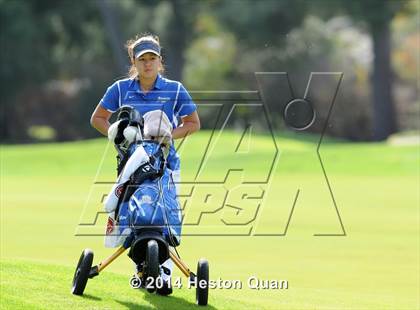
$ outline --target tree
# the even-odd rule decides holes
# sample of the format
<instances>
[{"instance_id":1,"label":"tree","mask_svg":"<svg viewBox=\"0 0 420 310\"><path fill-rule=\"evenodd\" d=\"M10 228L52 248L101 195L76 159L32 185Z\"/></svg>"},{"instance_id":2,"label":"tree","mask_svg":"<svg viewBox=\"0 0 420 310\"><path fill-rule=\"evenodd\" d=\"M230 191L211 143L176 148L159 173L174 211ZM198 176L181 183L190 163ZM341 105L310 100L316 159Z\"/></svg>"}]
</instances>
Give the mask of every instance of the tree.
<instances>
[{"instance_id":1,"label":"tree","mask_svg":"<svg viewBox=\"0 0 420 310\"><path fill-rule=\"evenodd\" d=\"M293 28L300 25L306 14L308 5L306 0L292 0L284 1L270 0L260 1L240 0L224 1L220 0L213 2L213 10L221 23L225 25L229 31L235 34L239 42L248 47L256 48L260 48L268 43L275 46L284 44L287 33Z\"/></svg>"},{"instance_id":2,"label":"tree","mask_svg":"<svg viewBox=\"0 0 420 310\"><path fill-rule=\"evenodd\" d=\"M123 40L121 36L121 30L120 26L119 21L118 11L116 6L106 0L96 0L96 4L101 14L112 51L114 59L115 65L120 74L124 74L127 66L126 54L123 49Z\"/></svg>"},{"instance_id":3,"label":"tree","mask_svg":"<svg viewBox=\"0 0 420 310\"><path fill-rule=\"evenodd\" d=\"M227 79L230 86L234 83L241 88L255 88L256 82L253 72L258 71L273 71L273 68L277 68L279 52L285 47L288 33L293 29L300 26L307 13L308 2L303 0L290 0L284 1L270 0L260 1L240 0L224 1L220 0L212 2L212 12L219 21L224 32L230 32L234 38L236 53L232 72L227 71ZM280 119L285 105L278 103L279 86L274 83L269 85L266 83L264 92L268 94L265 101L275 122ZM246 111L242 111L237 120L246 128ZM237 117L233 113L232 118Z\"/></svg>"},{"instance_id":4,"label":"tree","mask_svg":"<svg viewBox=\"0 0 420 310\"><path fill-rule=\"evenodd\" d=\"M35 104L39 106L37 110L44 113L42 121L48 122L44 125L51 125L52 116L59 116L62 111L58 109L48 110L43 103L43 92L47 81L51 80L80 78L82 74L92 63L92 59L102 62L105 49L98 29L102 29L96 7L92 1L87 1L82 7L78 2L70 1L38 0L26 1L16 0L12 1L0 0L0 41L2 48L0 52L0 59L2 64L0 72L1 101L0 108L0 128L2 141L28 141L27 131L32 121L41 121L35 116L28 113ZM55 128L60 134L65 131L74 132L80 125L67 114L66 121L56 122L62 128ZM78 100L70 105L73 111L77 109ZM61 139L70 139L75 137L70 135L65 135ZM60 104L62 98L56 98L56 103Z\"/></svg>"},{"instance_id":5,"label":"tree","mask_svg":"<svg viewBox=\"0 0 420 310\"><path fill-rule=\"evenodd\" d=\"M383 0L357 0L349 1L343 0L339 2L339 9L342 8L353 18L359 20L364 21L367 25L372 38L374 59L371 77L371 93L373 105L373 127L372 138L376 141L384 140L390 135L397 131L396 113L393 95L393 74L391 66L391 36L390 25L394 16L406 8L407 1Z\"/></svg>"},{"instance_id":6,"label":"tree","mask_svg":"<svg viewBox=\"0 0 420 310\"><path fill-rule=\"evenodd\" d=\"M162 50L164 63L166 74L169 78L176 80L182 80L183 69L185 64L185 53L187 48L194 36L194 25L198 11L207 6L205 2L182 0L168 0L159 2L150 0L138 0L137 3L140 7L151 9L150 17L150 21L145 30L159 35L161 42L163 46Z\"/></svg>"}]
</instances>

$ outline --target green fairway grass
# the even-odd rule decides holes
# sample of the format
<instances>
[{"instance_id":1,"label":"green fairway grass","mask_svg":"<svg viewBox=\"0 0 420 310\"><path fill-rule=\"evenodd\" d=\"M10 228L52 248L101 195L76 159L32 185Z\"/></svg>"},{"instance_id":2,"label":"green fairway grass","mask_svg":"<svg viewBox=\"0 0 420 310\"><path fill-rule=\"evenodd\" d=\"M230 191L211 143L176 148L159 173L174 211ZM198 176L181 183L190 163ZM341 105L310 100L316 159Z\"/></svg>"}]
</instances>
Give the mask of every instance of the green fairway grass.
<instances>
[{"instance_id":1,"label":"green fairway grass","mask_svg":"<svg viewBox=\"0 0 420 310\"><path fill-rule=\"evenodd\" d=\"M354 143L326 138L319 151L346 235L343 231L316 152L319 136L305 135L276 135L275 145L270 135L244 135L231 131L220 133L202 131L178 145L182 163L182 200L185 204L184 212L187 223L196 221L201 211L209 211L200 218L200 225L185 225L179 251L183 260L194 270L199 258L206 257L210 263L210 279L241 280L245 287L236 290L210 289L209 309L418 309L420 283L419 236L420 170L419 145L390 145L386 143ZM195 308L195 291L186 288L174 289L174 294L166 298L131 289L128 282L134 268L125 253L98 277L89 281L83 298L71 295L70 288L74 269L83 248L94 249L96 263L110 255L114 249L103 248L103 236L78 236L82 228L79 224L92 221L96 213L102 209L98 196L107 193L112 185L94 183L115 181L115 152L105 138L79 142L30 145L1 146L1 248L1 309L138 309L174 309ZM249 289L246 281L252 276L262 279L288 280L288 289ZM242 217L250 219L260 193L264 193L255 220L245 225L225 225ZM239 190L233 197L228 196L227 202L244 209L238 213L230 207L216 210L225 192ZM100 216L92 231L104 232L105 218ZM211 192L208 204L201 204L199 192ZM247 190L251 199L242 200ZM197 236L200 231L211 235ZM174 276L182 276L177 269Z\"/></svg>"},{"instance_id":2,"label":"green fairway grass","mask_svg":"<svg viewBox=\"0 0 420 310\"><path fill-rule=\"evenodd\" d=\"M87 309L113 309L117 308L138 309L188 309L195 307L195 289L179 289L170 297L163 297L148 293L143 289L130 289L128 276L112 273L105 273L92 281L83 296L70 295L69 284L72 280L74 270L70 267L57 265L24 261L2 261L0 266L2 271L2 308L9 309L55 309L59 308L64 309ZM210 310L222 306L233 309L237 307L249 309L258 309L257 305L237 299L231 299L221 296L217 298L210 296L211 305L206 308Z\"/></svg>"}]
</instances>

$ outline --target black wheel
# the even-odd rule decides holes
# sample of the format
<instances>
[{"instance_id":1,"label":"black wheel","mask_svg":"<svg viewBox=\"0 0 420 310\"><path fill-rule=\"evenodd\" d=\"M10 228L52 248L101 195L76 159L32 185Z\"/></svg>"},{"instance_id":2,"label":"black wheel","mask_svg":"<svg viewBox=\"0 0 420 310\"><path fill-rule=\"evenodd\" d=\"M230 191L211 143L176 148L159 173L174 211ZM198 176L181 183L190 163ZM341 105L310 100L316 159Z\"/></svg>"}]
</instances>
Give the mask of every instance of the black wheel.
<instances>
[{"instance_id":1,"label":"black wheel","mask_svg":"<svg viewBox=\"0 0 420 310\"><path fill-rule=\"evenodd\" d=\"M207 305L208 301L209 279L209 265L207 260L205 259L200 259L197 266L197 276L196 297L196 303L203 306Z\"/></svg>"},{"instance_id":2,"label":"black wheel","mask_svg":"<svg viewBox=\"0 0 420 310\"><path fill-rule=\"evenodd\" d=\"M82 295L86 286L89 276L90 271L92 266L93 258L94 255L92 250L86 248L81 255L74 274L71 293L75 295Z\"/></svg>"},{"instance_id":3,"label":"black wheel","mask_svg":"<svg viewBox=\"0 0 420 310\"><path fill-rule=\"evenodd\" d=\"M156 280L159 276L160 274L159 261L159 248L158 244L156 240L149 240L147 244L146 256L145 267L145 271L147 276L146 279L146 286L148 291L150 292L154 292L156 288ZM148 284L152 281L151 285Z\"/></svg>"}]
</instances>

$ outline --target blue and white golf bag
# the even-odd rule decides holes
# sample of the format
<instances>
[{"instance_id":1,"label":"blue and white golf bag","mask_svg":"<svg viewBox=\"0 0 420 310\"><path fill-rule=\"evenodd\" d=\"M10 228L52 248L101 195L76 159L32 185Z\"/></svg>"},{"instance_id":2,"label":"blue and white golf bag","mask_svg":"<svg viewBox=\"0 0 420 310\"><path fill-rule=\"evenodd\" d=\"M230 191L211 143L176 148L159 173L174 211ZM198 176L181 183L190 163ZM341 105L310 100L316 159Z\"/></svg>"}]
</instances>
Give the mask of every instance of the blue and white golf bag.
<instances>
[{"instance_id":1,"label":"blue and white golf bag","mask_svg":"<svg viewBox=\"0 0 420 310\"><path fill-rule=\"evenodd\" d=\"M176 189L172 176L172 171L166 168L165 162L164 147L155 141L143 141L132 144L128 151L129 158L119 178L105 201L105 210L114 213L114 206L118 208L118 223L113 223L115 226L113 231L105 239L105 246L110 247L116 247L123 244L127 237L132 233L139 229L147 227L162 228L165 237L171 246L175 246L179 245L181 232L181 211L177 200ZM147 160L141 160L139 154L147 156ZM126 174L130 174L129 179L123 178ZM108 223L107 231L112 223Z\"/></svg>"},{"instance_id":2,"label":"blue and white golf bag","mask_svg":"<svg viewBox=\"0 0 420 310\"><path fill-rule=\"evenodd\" d=\"M178 203L175 184L172 175L172 171L166 167L166 158L170 147L158 140L136 140L128 144L124 152L120 153L119 176L106 199L104 205L105 210L109 213L109 218L106 231L105 242L105 247L116 247L122 245L129 248L133 234L143 228L152 227L162 229L163 235L171 246L179 246L181 231L181 211ZM162 120L160 112L154 111L145 115L145 132L150 136L157 133L159 136L168 120ZM158 119L158 127L156 125Z\"/></svg>"}]
</instances>

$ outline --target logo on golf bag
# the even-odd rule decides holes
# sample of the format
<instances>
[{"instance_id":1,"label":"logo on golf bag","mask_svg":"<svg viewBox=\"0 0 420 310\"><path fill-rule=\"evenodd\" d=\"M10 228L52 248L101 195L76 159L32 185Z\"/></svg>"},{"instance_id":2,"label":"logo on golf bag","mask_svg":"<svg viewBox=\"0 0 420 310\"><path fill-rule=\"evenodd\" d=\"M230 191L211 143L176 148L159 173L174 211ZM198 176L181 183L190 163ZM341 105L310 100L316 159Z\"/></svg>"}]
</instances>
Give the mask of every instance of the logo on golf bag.
<instances>
[{"instance_id":1,"label":"logo on golf bag","mask_svg":"<svg viewBox=\"0 0 420 310\"><path fill-rule=\"evenodd\" d=\"M150 165L147 165L143 167L142 170L144 172L149 172L151 168Z\"/></svg>"},{"instance_id":2,"label":"logo on golf bag","mask_svg":"<svg viewBox=\"0 0 420 310\"><path fill-rule=\"evenodd\" d=\"M116 188L115 191L115 195L119 198L121 195L123 191L123 187L124 185L122 184Z\"/></svg>"},{"instance_id":3,"label":"logo on golf bag","mask_svg":"<svg viewBox=\"0 0 420 310\"><path fill-rule=\"evenodd\" d=\"M112 217L108 217L107 225L106 230L106 234L109 235L114 231L115 226L115 222L113 218Z\"/></svg>"}]
</instances>

